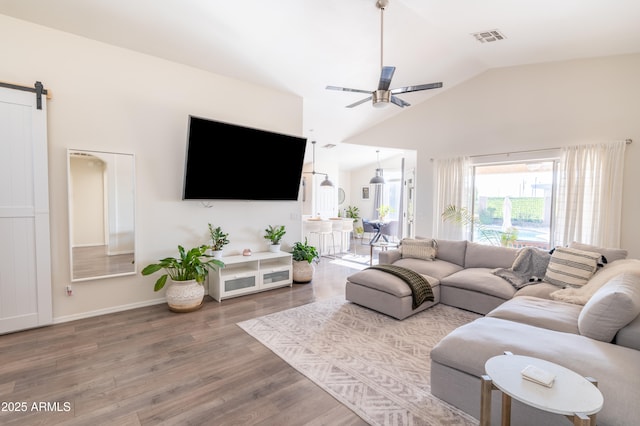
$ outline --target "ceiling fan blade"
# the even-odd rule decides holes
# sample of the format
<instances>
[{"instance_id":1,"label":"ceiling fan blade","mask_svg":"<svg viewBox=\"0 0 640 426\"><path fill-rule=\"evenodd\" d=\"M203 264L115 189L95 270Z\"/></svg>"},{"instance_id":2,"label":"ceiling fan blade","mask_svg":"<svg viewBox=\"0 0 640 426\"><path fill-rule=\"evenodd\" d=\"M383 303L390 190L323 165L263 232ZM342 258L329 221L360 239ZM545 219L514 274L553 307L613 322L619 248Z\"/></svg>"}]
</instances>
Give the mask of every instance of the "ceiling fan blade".
<instances>
[{"instance_id":1,"label":"ceiling fan blade","mask_svg":"<svg viewBox=\"0 0 640 426\"><path fill-rule=\"evenodd\" d=\"M369 90L365 90L348 88L333 86L326 86L327 91L328 90L333 90L349 92L365 93L369 94L372 92Z\"/></svg>"},{"instance_id":2,"label":"ceiling fan blade","mask_svg":"<svg viewBox=\"0 0 640 426\"><path fill-rule=\"evenodd\" d=\"M391 103L392 103L403 108L404 107L410 106L411 104L397 97L392 95L390 99Z\"/></svg>"},{"instance_id":3,"label":"ceiling fan blade","mask_svg":"<svg viewBox=\"0 0 640 426\"><path fill-rule=\"evenodd\" d=\"M372 96L370 96L366 98L349 105L346 106L346 108L352 108L359 105L372 100Z\"/></svg>"},{"instance_id":4,"label":"ceiling fan blade","mask_svg":"<svg viewBox=\"0 0 640 426\"><path fill-rule=\"evenodd\" d=\"M395 71L395 67L391 66L383 66L381 71L380 82L379 80L378 90L382 90L385 91L389 89L393 75Z\"/></svg>"},{"instance_id":5,"label":"ceiling fan blade","mask_svg":"<svg viewBox=\"0 0 640 426\"><path fill-rule=\"evenodd\" d=\"M392 89L391 92L393 94L397 94L411 92L426 90L439 88L443 87L442 82L436 82L438 83L422 84L423 85L408 86L400 88Z\"/></svg>"}]
</instances>

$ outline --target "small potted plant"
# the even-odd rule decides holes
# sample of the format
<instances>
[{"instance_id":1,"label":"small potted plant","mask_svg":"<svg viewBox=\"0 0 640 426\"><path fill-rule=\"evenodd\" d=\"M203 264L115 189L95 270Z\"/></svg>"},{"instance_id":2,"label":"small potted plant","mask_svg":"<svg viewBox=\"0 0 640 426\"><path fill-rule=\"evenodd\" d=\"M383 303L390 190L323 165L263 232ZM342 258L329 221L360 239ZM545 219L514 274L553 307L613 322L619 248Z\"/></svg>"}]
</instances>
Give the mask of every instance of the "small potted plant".
<instances>
[{"instance_id":1,"label":"small potted plant","mask_svg":"<svg viewBox=\"0 0 640 426\"><path fill-rule=\"evenodd\" d=\"M204 288L203 284L210 270L224 267L224 263L207 255L208 245L204 245L187 250L178 245L179 256L164 258L155 263L147 265L141 272L145 276L164 269L165 273L155 282L154 291L160 291L164 286L169 278L170 282L165 295L169 309L175 312L189 312L199 309L202 305L204 294Z\"/></svg>"},{"instance_id":2,"label":"small potted plant","mask_svg":"<svg viewBox=\"0 0 640 426\"><path fill-rule=\"evenodd\" d=\"M280 242L282 238L286 233L284 225L276 226L269 225L265 230L264 238L272 242L269 247L269 251L274 252L278 252L280 249Z\"/></svg>"},{"instance_id":3,"label":"small potted plant","mask_svg":"<svg viewBox=\"0 0 640 426\"><path fill-rule=\"evenodd\" d=\"M385 219L388 214L396 212L394 208L389 205L384 204L386 205L381 205L377 210L379 214L379 220L383 223Z\"/></svg>"},{"instance_id":4,"label":"small potted plant","mask_svg":"<svg viewBox=\"0 0 640 426\"><path fill-rule=\"evenodd\" d=\"M309 245L306 238L305 239L304 243L300 242L295 242L292 248L293 270L293 281L300 283L305 283L309 282L313 279L314 269L313 261L318 261L319 257L316 247Z\"/></svg>"},{"instance_id":5,"label":"small potted plant","mask_svg":"<svg viewBox=\"0 0 640 426\"><path fill-rule=\"evenodd\" d=\"M351 206L351 205L347 207L346 212L346 217L348 218L352 218L354 222L357 222L360 217L359 214L359 208L356 206Z\"/></svg>"},{"instance_id":6,"label":"small potted plant","mask_svg":"<svg viewBox=\"0 0 640 426\"><path fill-rule=\"evenodd\" d=\"M212 225L209 222L208 227L209 231L211 240L211 244L210 249L212 250L214 258L219 259L222 257L222 250L225 245L229 244L228 233L224 233L219 226L214 229Z\"/></svg>"}]
</instances>

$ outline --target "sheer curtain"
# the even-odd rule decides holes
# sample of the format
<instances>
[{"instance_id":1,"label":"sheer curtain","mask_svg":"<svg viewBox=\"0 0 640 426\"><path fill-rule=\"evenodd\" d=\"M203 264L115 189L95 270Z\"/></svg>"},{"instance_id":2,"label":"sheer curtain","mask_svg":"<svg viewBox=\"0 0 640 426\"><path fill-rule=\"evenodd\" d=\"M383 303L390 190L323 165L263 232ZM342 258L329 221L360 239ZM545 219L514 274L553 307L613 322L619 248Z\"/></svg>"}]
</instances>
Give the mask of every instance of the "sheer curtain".
<instances>
[{"instance_id":1,"label":"sheer curtain","mask_svg":"<svg viewBox=\"0 0 640 426\"><path fill-rule=\"evenodd\" d=\"M438 238L456 240L469 239L469 228L455 223L442 221L441 216L447 206L452 205L459 207L471 208L471 194L472 169L469 157L458 157L456 158L435 160L434 170L435 186L434 185L436 199L434 204L433 225L433 236Z\"/></svg>"},{"instance_id":2,"label":"sheer curtain","mask_svg":"<svg viewBox=\"0 0 640 426\"><path fill-rule=\"evenodd\" d=\"M620 241L624 154L626 145L624 141L610 143L575 146L563 148L558 175L558 190L554 239L554 245L566 245L574 241L607 247L619 247Z\"/></svg>"}]
</instances>

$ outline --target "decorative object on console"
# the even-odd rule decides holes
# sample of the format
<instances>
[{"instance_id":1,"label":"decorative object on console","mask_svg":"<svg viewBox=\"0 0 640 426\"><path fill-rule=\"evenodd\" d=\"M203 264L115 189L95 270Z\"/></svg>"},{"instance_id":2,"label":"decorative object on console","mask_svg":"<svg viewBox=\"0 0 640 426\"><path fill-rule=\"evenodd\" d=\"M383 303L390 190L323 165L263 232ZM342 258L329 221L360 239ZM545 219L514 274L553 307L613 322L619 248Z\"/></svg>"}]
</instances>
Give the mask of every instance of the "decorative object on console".
<instances>
[{"instance_id":1,"label":"decorative object on console","mask_svg":"<svg viewBox=\"0 0 640 426\"><path fill-rule=\"evenodd\" d=\"M175 312L188 312L196 310L201 307L204 295L203 283L210 269L224 268L224 263L205 253L210 247L203 245L186 251L182 246L178 246L179 257L169 257L160 260L156 263L147 265L142 271L142 275L150 275L164 268L165 272L156 282L154 286L154 291L160 291L164 286L169 278L171 282L165 294L169 309Z\"/></svg>"},{"instance_id":2,"label":"decorative object on console","mask_svg":"<svg viewBox=\"0 0 640 426\"><path fill-rule=\"evenodd\" d=\"M319 260L319 255L316 247L309 245L306 237L304 243L300 242L295 242L292 248L293 272L293 281L299 283L308 283L313 279L314 269L313 262Z\"/></svg>"},{"instance_id":3,"label":"decorative object on console","mask_svg":"<svg viewBox=\"0 0 640 426\"><path fill-rule=\"evenodd\" d=\"M269 247L269 251L274 252L278 252L280 249L280 242L282 238L286 233L285 227L284 225L276 226L269 225L265 230L264 238L272 242Z\"/></svg>"},{"instance_id":4,"label":"decorative object on console","mask_svg":"<svg viewBox=\"0 0 640 426\"><path fill-rule=\"evenodd\" d=\"M245 256L251 256L252 252L251 249L247 248L248 249L244 249L242 253L244 257Z\"/></svg>"},{"instance_id":5,"label":"decorative object on console","mask_svg":"<svg viewBox=\"0 0 640 426\"><path fill-rule=\"evenodd\" d=\"M209 222L208 227L211 239L211 245L210 247L213 252L214 258L219 259L222 257L222 250L224 246L230 243L228 239L228 233L224 233L219 226L214 229L212 225Z\"/></svg>"}]
</instances>

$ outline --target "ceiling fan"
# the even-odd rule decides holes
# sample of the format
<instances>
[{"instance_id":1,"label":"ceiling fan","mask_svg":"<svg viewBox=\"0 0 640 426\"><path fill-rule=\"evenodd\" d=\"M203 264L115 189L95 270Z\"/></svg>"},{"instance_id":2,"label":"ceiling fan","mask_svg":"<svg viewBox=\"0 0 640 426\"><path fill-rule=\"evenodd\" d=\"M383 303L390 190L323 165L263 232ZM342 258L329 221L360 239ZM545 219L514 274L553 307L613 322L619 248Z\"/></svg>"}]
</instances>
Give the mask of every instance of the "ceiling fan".
<instances>
[{"instance_id":1,"label":"ceiling fan","mask_svg":"<svg viewBox=\"0 0 640 426\"><path fill-rule=\"evenodd\" d=\"M365 93L370 95L368 97L346 106L348 108L352 108L366 102L371 100L374 107L381 107L392 103L402 108L410 105L409 103L395 96L399 94L439 88L443 86L442 82L426 84L390 89L391 81L396 68L392 66L383 66L383 59L384 11L390 0L376 0L376 7L380 9L381 13L381 52L380 57L381 73L378 88L374 91L332 86L327 86L325 89L350 92Z\"/></svg>"}]
</instances>

